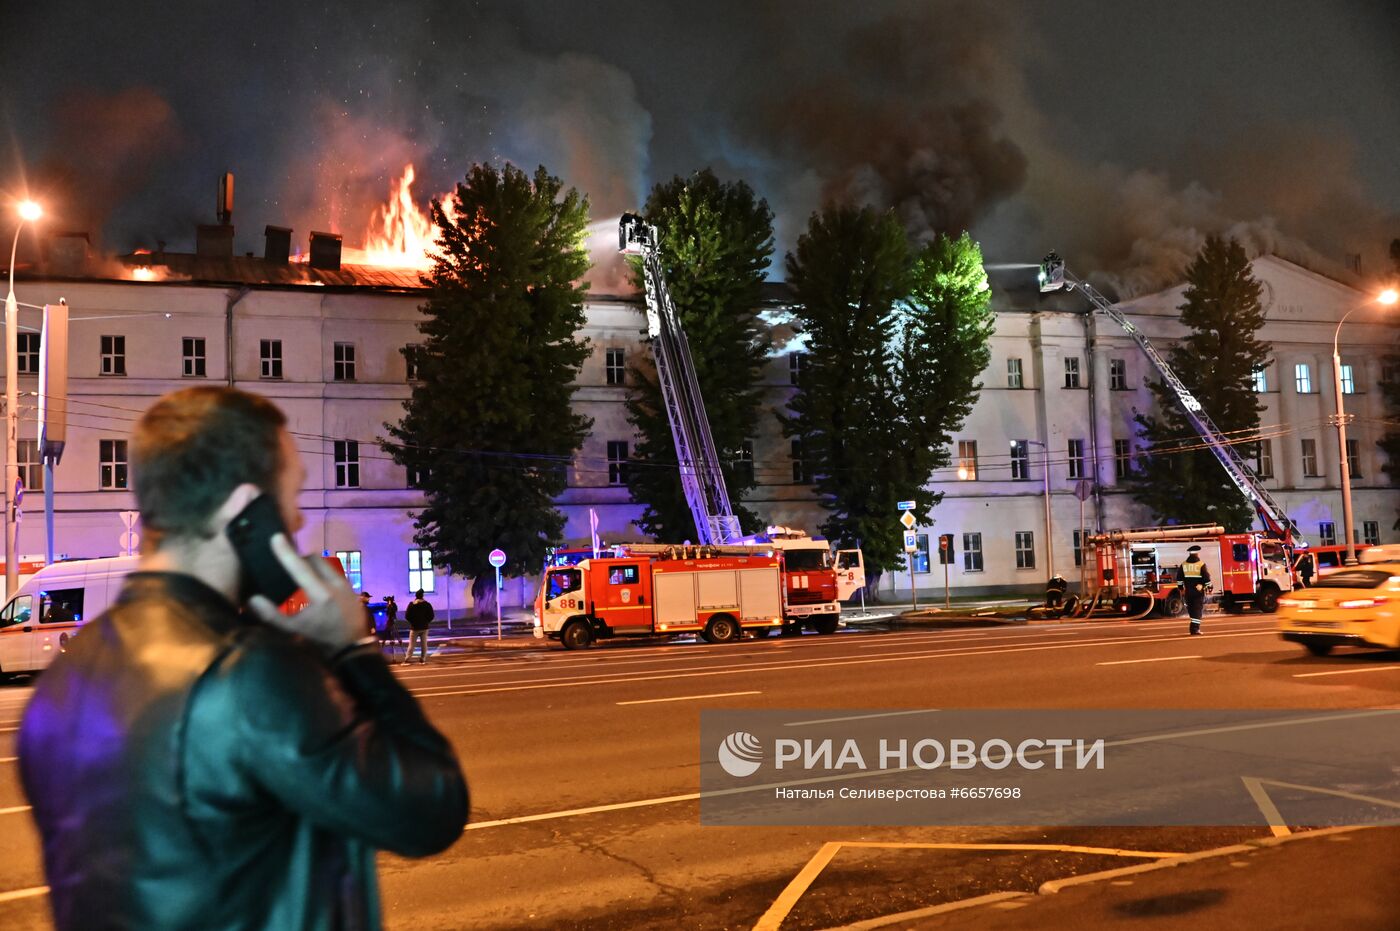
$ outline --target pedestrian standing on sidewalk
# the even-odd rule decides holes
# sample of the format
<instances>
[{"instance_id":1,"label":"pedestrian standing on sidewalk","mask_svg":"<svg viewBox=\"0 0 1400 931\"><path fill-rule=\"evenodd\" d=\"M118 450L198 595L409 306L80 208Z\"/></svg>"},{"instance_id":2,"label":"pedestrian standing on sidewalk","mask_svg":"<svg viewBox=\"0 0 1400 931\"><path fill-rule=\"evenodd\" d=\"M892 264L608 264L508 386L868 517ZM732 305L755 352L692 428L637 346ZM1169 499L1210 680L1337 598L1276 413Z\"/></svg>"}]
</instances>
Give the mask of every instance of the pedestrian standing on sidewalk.
<instances>
[{"instance_id":1,"label":"pedestrian standing on sidewalk","mask_svg":"<svg viewBox=\"0 0 1400 931\"><path fill-rule=\"evenodd\" d=\"M1205 594L1212 582L1208 567L1200 560L1199 553L1202 549L1198 544L1188 548L1188 558L1177 568L1176 577L1178 582L1184 589L1187 608L1190 619L1189 635L1200 635L1204 604Z\"/></svg>"},{"instance_id":2,"label":"pedestrian standing on sidewalk","mask_svg":"<svg viewBox=\"0 0 1400 931\"><path fill-rule=\"evenodd\" d=\"M362 591L359 595L361 607L366 620L368 636L377 636L377 627L373 611L370 605L371 596L368 592Z\"/></svg>"},{"instance_id":3,"label":"pedestrian standing on sidewalk","mask_svg":"<svg viewBox=\"0 0 1400 931\"><path fill-rule=\"evenodd\" d=\"M427 634L435 615L432 605L424 599L424 591L420 588L415 594L415 599L405 608L405 617L410 627L409 645L403 662L406 664L411 661L415 644L421 643L421 655L420 664L426 663L428 649Z\"/></svg>"},{"instance_id":4,"label":"pedestrian standing on sidewalk","mask_svg":"<svg viewBox=\"0 0 1400 931\"><path fill-rule=\"evenodd\" d=\"M394 595L385 595L385 625L379 632L381 651L387 643L390 649L390 657L392 658L394 645L397 641L398 634L396 630L397 616L397 606Z\"/></svg>"}]
</instances>

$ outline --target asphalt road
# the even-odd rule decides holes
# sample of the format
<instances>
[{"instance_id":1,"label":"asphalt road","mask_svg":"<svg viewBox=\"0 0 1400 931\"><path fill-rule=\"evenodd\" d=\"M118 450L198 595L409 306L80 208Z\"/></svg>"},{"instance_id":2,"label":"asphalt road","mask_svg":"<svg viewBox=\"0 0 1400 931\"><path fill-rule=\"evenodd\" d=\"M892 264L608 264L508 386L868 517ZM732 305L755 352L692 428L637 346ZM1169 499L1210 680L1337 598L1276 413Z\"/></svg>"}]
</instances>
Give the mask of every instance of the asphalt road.
<instances>
[{"instance_id":1,"label":"asphalt road","mask_svg":"<svg viewBox=\"0 0 1400 931\"><path fill-rule=\"evenodd\" d=\"M380 859L387 925L391 928L753 928L766 914L785 928L820 928L999 891L1033 889L1042 881L1149 860L1152 853L1201 850L1270 834L1265 825L1231 828L701 827L698 815L698 726L704 708L1232 708L1331 709L1394 706L1400 698L1400 654L1348 652L1320 660L1278 640L1271 617L1208 618L1205 637L1184 637L1186 622L1085 623L971 630L846 631L831 637L778 638L727 645L618 643L575 654L554 647L436 657L425 666L400 667L403 680L458 748L474 791L473 825L449 852L427 860ZM0 690L0 928L48 928L37 841L14 773L12 728L30 691L22 682ZM792 880L825 849L833 853L809 884L794 893ZM1331 867L1345 871L1345 853Z\"/></svg>"}]
</instances>

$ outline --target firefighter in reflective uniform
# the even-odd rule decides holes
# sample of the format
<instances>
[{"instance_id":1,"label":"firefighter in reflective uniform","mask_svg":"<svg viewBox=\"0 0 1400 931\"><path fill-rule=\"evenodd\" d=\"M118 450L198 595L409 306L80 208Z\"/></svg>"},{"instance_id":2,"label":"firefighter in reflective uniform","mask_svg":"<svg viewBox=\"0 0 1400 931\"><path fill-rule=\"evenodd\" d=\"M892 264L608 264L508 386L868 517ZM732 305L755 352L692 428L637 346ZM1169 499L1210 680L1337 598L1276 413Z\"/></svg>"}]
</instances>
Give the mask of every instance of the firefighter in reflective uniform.
<instances>
[{"instance_id":1,"label":"firefighter in reflective uniform","mask_svg":"<svg viewBox=\"0 0 1400 931\"><path fill-rule=\"evenodd\" d=\"M1188 557L1176 570L1176 580L1183 588L1190 621L1189 634L1200 635L1205 595L1212 581L1208 568L1201 560L1198 554L1202 550L1198 544L1188 548Z\"/></svg>"}]
</instances>

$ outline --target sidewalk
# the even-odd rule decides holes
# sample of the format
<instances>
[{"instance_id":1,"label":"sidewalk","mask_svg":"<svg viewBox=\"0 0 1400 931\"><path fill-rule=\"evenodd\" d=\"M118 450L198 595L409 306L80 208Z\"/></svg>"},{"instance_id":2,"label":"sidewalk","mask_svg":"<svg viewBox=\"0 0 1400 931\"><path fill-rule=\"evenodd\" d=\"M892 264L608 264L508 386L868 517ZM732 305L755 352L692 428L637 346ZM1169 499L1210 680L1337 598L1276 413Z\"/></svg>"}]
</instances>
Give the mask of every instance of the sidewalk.
<instances>
[{"instance_id":1,"label":"sidewalk","mask_svg":"<svg viewBox=\"0 0 1400 931\"><path fill-rule=\"evenodd\" d=\"M1162 861L1045 883L1034 893L998 893L972 900L847 925L841 931L876 929L950 929L954 931L1025 931L1036 929L1150 928L1154 931L1198 931L1205 928L1244 928L1293 929L1344 928L1353 931L1393 931L1400 926L1400 885L1396 881L1396 864L1400 862L1400 827L1358 829L1330 829L1253 842Z\"/></svg>"}]
</instances>

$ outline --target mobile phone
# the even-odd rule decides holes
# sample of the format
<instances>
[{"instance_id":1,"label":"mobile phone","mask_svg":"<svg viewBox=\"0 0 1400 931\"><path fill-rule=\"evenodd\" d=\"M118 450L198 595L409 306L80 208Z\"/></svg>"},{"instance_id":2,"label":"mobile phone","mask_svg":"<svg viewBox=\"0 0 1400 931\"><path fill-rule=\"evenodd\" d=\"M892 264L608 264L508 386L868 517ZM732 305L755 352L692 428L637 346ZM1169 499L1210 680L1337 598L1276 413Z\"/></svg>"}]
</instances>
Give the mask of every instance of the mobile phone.
<instances>
[{"instance_id":1,"label":"mobile phone","mask_svg":"<svg viewBox=\"0 0 1400 931\"><path fill-rule=\"evenodd\" d=\"M275 499L267 494L262 494L251 501L230 523L225 531L235 550L243 571L240 589L244 601L253 594L261 594L279 606L300 588L271 549L270 541L274 535L280 533L290 539Z\"/></svg>"}]
</instances>

